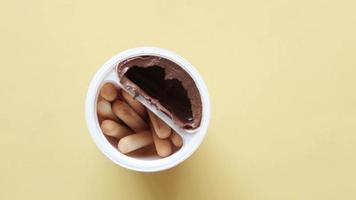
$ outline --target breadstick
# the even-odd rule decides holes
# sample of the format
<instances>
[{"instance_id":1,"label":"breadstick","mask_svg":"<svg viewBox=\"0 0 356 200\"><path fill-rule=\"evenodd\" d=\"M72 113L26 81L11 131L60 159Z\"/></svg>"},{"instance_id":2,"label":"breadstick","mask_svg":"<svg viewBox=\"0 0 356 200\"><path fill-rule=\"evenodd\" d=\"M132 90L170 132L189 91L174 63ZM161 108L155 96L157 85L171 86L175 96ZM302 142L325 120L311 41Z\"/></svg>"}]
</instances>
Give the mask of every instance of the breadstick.
<instances>
[{"instance_id":1,"label":"breadstick","mask_svg":"<svg viewBox=\"0 0 356 200\"><path fill-rule=\"evenodd\" d=\"M136 113L140 115L140 117L144 119L146 115L146 110L144 106L132 96L128 93L126 91L122 90L122 95L123 97L126 101L133 109L133 110L137 112Z\"/></svg>"},{"instance_id":2,"label":"breadstick","mask_svg":"<svg viewBox=\"0 0 356 200\"><path fill-rule=\"evenodd\" d=\"M150 131L145 131L133 134L132 134L122 138L121 139L118 144L118 147L119 151L125 154L141 148L149 145L153 143L153 140L152 135Z\"/></svg>"},{"instance_id":3,"label":"breadstick","mask_svg":"<svg viewBox=\"0 0 356 200\"><path fill-rule=\"evenodd\" d=\"M118 117L135 132L140 132L145 130L149 128L148 127L146 123L130 106L126 103L122 101L118 100L116 100L113 105L112 109L116 116Z\"/></svg>"},{"instance_id":4,"label":"breadstick","mask_svg":"<svg viewBox=\"0 0 356 200\"><path fill-rule=\"evenodd\" d=\"M112 111L111 105L110 102L109 102L104 99L100 100L97 104L97 111L98 115L102 117L104 119L118 120L117 119L117 118Z\"/></svg>"},{"instance_id":5,"label":"breadstick","mask_svg":"<svg viewBox=\"0 0 356 200\"><path fill-rule=\"evenodd\" d=\"M147 110L150 120L152 123L154 129L156 133L159 138L164 139L169 137L171 133L171 128L164 122L154 114L151 111Z\"/></svg>"},{"instance_id":6,"label":"breadstick","mask_svg":"<svg viewBox=\"0 0 356 200\"><path fill-rule=\"evenodd\" d=\"M108 101L113 101L117 98L118 94L117 90L113 84L111 83L105 83L102 87L100 91L100 96L107 100Z\"/></svg>"},{"instance_id":7,"label":"breadstick","mask_svg":"<svg viewBox=\"0 0 356 200\"><path fill-rule=\"evenodd\" d=\"M153 139L158 156L162 157L166 157L170 155L172 152L172 147L171 143L169 139L162 139L157 136L157 134L152 125L152 121L150 124L150 126L151 130L153 138Z\"/></svg>"},{"instance_id":8,"label":"breadstick","mask_svg":"<svg viewBox=\"0 0 356 200\"><path fill-rule=\"evenodd\" d=\"M173 144L177 147L181 147L183 145L183 141L180 135L178 134L174 131L173 130L170 138Z\"/></svg>"},{"instance_id":9,"label":"breadstick","mask_svg":"<svg viewBox=\"0 0 356 200\"><path fill-rule=\"evenodd\" d=\"M110 120L104 120L101 124L101 128L103 132L103 133L109 136L116 137L114 138L120 139L132 133L132 131L128 128L123 125L120 124L114 121Z\"/></svg>"}]
</instances>

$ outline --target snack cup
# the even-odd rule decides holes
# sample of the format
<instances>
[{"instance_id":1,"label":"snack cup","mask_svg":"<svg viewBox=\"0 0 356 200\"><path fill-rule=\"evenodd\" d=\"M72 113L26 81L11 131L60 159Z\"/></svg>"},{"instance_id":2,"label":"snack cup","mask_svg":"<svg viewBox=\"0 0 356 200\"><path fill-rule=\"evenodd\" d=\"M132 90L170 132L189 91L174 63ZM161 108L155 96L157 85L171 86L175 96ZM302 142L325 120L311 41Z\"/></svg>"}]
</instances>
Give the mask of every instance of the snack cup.
<instances>
[{"instance_id":1,"label":"snack cup","mask_svg":"<svg viewBox=\"0 0 356 200\"><path fill-rule=\"evenodd\" d=\"M193 154L202 142L206 135L210 119L210 102L207 88L203 80L199 74L191 64L183 58L171 51L154 47L140 47L127 50L120 53L108 60L97 72L90 83L87 94L85 106L85 112L87 125L90 133L95 143L102 153L115 163L125 168L141 172L155 172L165 170L173 167L181 163ZM167 157L161 158L157 156L139 157L133 157L120 153L107 139L102 132L97 115L97 102L101 87L109 81L119 88L124 89L121 85L117 74L116 67L119 63L129 58L148 55L163 57L179 65L182 68L192 77L200 93L202 102L202 116L200 125L197 129L191 130L182 129L175 125L171 119L151 105L142 97L138 96L136 99L143 104L165 122L181 136L183 140L183 145L178 151Z\"/></svg>"}]
</instances>

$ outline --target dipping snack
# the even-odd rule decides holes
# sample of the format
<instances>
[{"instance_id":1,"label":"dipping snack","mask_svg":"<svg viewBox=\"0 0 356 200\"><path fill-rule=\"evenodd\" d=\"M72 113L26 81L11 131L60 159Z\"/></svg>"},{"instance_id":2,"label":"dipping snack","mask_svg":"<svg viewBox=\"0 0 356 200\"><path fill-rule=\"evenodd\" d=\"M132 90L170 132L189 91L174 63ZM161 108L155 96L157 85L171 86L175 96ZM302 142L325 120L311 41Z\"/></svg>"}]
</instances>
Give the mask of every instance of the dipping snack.
<instances>
[{"instance_id":1,"label":"dipping snack","mask_svg":"<svg viewBox=\"0 0 356 200\"><path fill-rule=\"evenodd\" d=\"M211 115L211 107L209 93L203 79L195 67L186 59L172 51L156 47L139 47L123 51L108 59L97 71L90 82L85 103L85 117L90 134L94 142L101 152L114 163L127 169L142 172L156 172L169 169L183 162L192 155L202 143L208 132Z\"/></svg>"}]
</instances>

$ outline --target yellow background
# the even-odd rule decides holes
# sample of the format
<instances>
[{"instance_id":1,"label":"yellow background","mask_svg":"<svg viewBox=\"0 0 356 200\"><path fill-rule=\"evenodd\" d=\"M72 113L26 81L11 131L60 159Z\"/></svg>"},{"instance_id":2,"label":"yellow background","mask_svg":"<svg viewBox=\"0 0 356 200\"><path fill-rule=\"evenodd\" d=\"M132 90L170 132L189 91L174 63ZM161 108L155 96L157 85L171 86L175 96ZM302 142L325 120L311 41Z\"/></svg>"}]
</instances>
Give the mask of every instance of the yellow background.
<instances>
[{"instance_id":1,"label":"yellow background","mask_svg":"<svg viewBox=\"0 0 356 200\"><path fill-rule=\"evenodd\" d=\"M141 1L44 0L22 1L1 1L0 6L0 160L0 199L143 199L147 200L172 199L207 199L270 200L301 199L305 200L346 199L356 199L356 1L289 1L283 0L219 1L163 0ZM98 68L110 57L123 50L138 46L157 46L173 50L187 59L198 69L206 81L211 97L213 112L208 136L196 153L184 163L173 169L160 173L146 174L130 171L117 166L100 153L90 138L84 119L84 102L88 84Z\"/></svg>"}]
</instances>

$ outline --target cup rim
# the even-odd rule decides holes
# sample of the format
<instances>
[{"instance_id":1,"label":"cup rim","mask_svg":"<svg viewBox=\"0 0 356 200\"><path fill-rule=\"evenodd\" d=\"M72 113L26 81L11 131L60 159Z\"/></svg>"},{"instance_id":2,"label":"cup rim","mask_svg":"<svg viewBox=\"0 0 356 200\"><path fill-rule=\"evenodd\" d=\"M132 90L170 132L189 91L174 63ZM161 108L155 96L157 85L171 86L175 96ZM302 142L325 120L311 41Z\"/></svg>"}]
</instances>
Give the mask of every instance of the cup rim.
<instances>
[{"instance_id":1,"label":"cup rim","mask_svg":"<svg viewBox=\"0 0 356 200\"><path fill-rule=\"evenodd\" d=\"M156 47L138 47L126 50L119 53L114 56L102 65L97 71L91 81L88 88L85 105L85 115L87 124L90 134L96 145L103 154L116 164L128 169L141 172L155 172L165 170L173 167L181 163L192 155L199 147L206 135L210 121L211 109L208 91L204 81L196 69L186 60L172 51ZM156 160L143 160L130 157L121 153L111 145L102 132L98 123L96 113L96 102L98 94L102 84L106 82L105 78L113 69L115 70L118 63L131 57L142 56L144 55L156 55L170 60L176 63L181 67L192 77L196 84L201 96L203 112L200 126L190 139L187 144L183 144L180 150L165 158L161 158Z\"/></svg>"}]
</instances>

